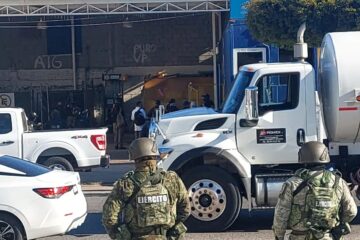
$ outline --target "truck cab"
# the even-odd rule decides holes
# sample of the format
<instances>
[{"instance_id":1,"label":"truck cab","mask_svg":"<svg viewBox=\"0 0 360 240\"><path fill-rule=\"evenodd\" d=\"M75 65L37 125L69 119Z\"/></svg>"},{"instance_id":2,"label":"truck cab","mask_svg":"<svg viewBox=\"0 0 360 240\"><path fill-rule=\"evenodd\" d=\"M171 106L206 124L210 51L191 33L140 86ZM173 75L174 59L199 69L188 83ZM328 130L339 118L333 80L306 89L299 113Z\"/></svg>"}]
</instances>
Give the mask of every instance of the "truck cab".
<instances>
[{"instance_id":1,"label":"truck cab","mask_svg":"<svg viewBox=\"0 0 360 240\"><path fill-rule=\"evenodd\" d=\"M238 151L253 164L292 164L297 163L297 153L298 149L304 141L317 140L315 101L314 71L310 64L301 62L297 63L265 64L248 65L242 68L237 78L237 81L232 90L226 102L222 111L236 114L236 142ZM258 115L255 120L251 118L251 98L245 99L246 92L244 86L253 90L257 89L253 99L257 102L257 108Z\"/></svg>"}]
</instances>

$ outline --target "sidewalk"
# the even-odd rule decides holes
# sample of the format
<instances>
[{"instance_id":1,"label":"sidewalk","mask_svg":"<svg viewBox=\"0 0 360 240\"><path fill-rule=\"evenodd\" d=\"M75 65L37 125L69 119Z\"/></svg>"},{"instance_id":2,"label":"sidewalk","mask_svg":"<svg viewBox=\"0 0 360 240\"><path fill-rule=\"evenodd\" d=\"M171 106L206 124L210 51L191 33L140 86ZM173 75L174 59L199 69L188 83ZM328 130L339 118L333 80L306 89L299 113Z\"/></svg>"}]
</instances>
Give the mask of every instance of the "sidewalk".
<instances>
[{"instance_id":1,"label":"sidewalk","mask_svg":"<svg viewBox=\"0 0 360 240\"><path fill-rule=\"evenodd\" d=\"M129 158L128 148L131 143L133 140L133 133L125 133L124 136L124 140L123 144L125 149L115 149L113 137L113 133L107 133L107 148L106 153L110 155L110 161L111 165L117 164L130 163Z\"/></svg>"},{"instance_id":2,"label":"sidewalk","mask_svg":"<svg viewBox=\"0 0 360 240\"><path fill-rule=\"evenodd\" d=\"M129 146L133 139L133 133L125 133L124 138L124 147L127 149L115 149L113 138L113 133L107 133L107 148L106 153L110 155L110 166L117 165L123 165L124 163L124 168L126 168L128 164L133 164L133 161L129 160L128 146ZM95 196L104 196L109 194L113 187L111 182L106 182L95 180L90 181L82 182L82 189L85 195L90 196L88 195ZM100 174L96 168L94 171L86 174ZM107 171L105 169L101 170L102 171Z\"/></svg>"}]
</instances>

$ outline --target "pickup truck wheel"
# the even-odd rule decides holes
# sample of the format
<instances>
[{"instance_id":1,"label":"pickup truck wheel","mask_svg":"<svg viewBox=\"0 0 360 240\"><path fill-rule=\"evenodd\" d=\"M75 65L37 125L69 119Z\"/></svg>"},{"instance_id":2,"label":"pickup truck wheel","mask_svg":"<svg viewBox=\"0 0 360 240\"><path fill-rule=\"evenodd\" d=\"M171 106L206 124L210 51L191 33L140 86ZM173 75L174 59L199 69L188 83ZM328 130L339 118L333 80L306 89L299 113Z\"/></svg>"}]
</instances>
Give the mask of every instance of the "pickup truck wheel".
<instances>
[{"instance_id":1,"label":"pickup truck wheel","mask_svg":"<svg viewBox=\"0 0 360 240\"><path fill-rule=\"evenodd\" d=\"M235 180L231 175L224 170L220 168L212 166L199 166L185 172L182 176L184 183L187 187L191 206L191 215L185 223L189 230L195 232L206 232L223 231L230 227L239 215L241 204L241 196Z\"/></svg>"},{"instance_id":2,"label":"pickup truck wheel","mask_svg":"<svg viewBox=\"0 0 360 240\"><path fill-rule=\"evenodd\" d=\"M67 171L74 171L74 169L70 162L66 159L62 157L51 157L44 161L43 165L44 165L50 168L55 169Z\"/></svg>"},{"instance_id":3,"label":"pickup truck wheel","mask_svg":"<svg viewBox=\"0 0 360 240\"><path fill-rule=\"evenodd\" d=\"M0 239L9 240L21 240L26 239L26 237L21 224L20 224L18 220L8 215L2 214L0 214Z\"/></svg>"}]
</instances>

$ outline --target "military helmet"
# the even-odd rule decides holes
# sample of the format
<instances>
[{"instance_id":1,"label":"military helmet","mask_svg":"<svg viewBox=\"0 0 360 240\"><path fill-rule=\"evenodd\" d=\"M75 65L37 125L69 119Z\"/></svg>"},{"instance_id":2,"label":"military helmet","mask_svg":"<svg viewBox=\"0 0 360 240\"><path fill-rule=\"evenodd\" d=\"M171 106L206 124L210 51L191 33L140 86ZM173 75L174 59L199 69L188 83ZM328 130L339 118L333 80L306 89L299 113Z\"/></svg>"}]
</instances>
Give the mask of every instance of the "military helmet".
<instances>
[{"instance_id":1,"label":"military helmet","mask_svg":"<svg viewBox=\"0 0 360 240\"><path fill-rule=\"evenodd\" d=\"M322 143L314 141L312 141L305 143L300 149L298 153L299 160L298 158L299 163L309 163L307 164L316 163L320 163L325 164L330 162L330 159L327 147Z\"/></svg>"},{"instance_id":2,"label":"military helmet","mask_svg":"<svg viewBox=\"0 0 360 240\"><path fill-rule=\"evenodd\" d=\"M144 159L145 161L146 157L155 157L159 156L159 152L156 143L152 140L148 138L140 138L136 139L130 144L129 149L130 160L140 161Z\"/></svg>"}]
</instances>

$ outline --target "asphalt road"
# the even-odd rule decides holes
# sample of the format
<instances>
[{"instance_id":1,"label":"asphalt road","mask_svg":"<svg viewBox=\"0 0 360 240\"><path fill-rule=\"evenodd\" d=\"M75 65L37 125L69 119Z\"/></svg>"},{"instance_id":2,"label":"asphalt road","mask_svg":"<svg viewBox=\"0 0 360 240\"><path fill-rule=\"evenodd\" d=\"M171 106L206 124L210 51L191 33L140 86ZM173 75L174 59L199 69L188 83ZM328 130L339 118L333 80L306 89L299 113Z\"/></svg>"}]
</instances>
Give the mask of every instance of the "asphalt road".
<instances>
[{"instance_id":1,"label":"asphalt road","mask_svg":"<svg viewBox=\"0 0 360 240\"><path fill-rule=\"evenodd\" d=\"M84 172L80 173L83 184L83 189L90 186L90 190L92 185L96 186L93 191L89 190L85 192L88 205L88 215L84 224L77 229L64 236L60 236L45 238L47 240L57 240L78 239L80 238L85 240L98 239L109 239L101 223L101 212L102 206L106 198L106 192L98 191L102 189L101 184L108 186L120 177L126 172L134 168L134 166L131 162L127 163L111 165L108 169L99 168L95 169L91 172ZM257 240L274 240L271 229L273 214L273 209L251 211L251 215L246 209L243 209L238 219L227 232L219 233L188 233L186 237L187 240L205 240L209 239L220 240L246 239ZM345 238L349 240L358 240L360 235L360 217L357 217L353 222L352 234ZM107 187L108 190L112 187Z\"/></svg>"},{"instance_id":2,"label":"asphalt road","mask_svg":"<svg viewBox=\"0 0 360 240\"><path fill-rule=\"evenodd\" d=\"M273 209L263 210L258 210L251 212L251 216L245 208L240 214L239 218L227 232L219 233L187 233L186 240L231 240L240 239L263 240L274 240L271 229L273 215ZM82 239L86 240L95 239L109 239L105 232L105 231L101 224L101 208L107 196L103 196L87 195L88 209L88 215L84 224L77 229L64 236L60 236L45 238L47 240L53 240ZM352 240L358 240L360 233L360 217L357 217L353 223L353 232L345 239Z\"/></svg>"}]
</instances>

